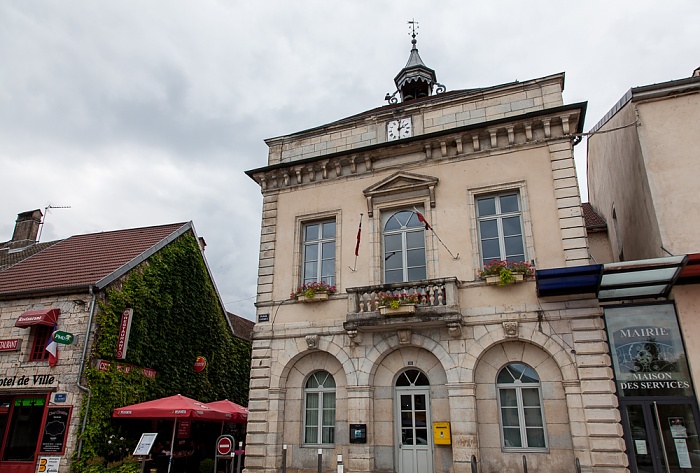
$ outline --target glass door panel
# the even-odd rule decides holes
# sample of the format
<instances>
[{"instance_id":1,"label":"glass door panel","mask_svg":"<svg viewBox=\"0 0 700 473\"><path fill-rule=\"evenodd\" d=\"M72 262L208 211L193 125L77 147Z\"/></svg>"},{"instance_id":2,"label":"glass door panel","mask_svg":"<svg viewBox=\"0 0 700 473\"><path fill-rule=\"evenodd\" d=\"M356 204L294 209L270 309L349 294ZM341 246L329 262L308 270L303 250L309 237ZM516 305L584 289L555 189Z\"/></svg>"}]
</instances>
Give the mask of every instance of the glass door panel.
<instances>
[{"instance_id":1,"label":"glass door panel","mask_svg":"<svg viewBox=\"0 0 700 473\"><path fill-rule=\"evenodd\" d=\"M670 473L693 473L700 472L700 446L693 409L690 404L669 404L656 402L652 407L656 407L661 428L662 444L665 451Z\"/></svg>"}]
</instances>

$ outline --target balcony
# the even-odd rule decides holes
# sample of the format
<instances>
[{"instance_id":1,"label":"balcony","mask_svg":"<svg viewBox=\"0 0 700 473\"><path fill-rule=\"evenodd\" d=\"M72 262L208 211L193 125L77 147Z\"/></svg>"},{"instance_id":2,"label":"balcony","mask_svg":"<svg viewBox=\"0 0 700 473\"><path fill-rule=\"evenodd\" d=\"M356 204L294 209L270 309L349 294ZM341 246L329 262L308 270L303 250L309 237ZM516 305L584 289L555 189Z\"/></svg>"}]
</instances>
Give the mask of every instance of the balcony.
<instances>
[{"instance_id":1,"label":"balcony","mask_svg":"<svg viewBox=\"0 0 700 473\"><path fill-rule=\"evenodd\" d=\"M458 280L454 278L444 278L362 287L346 288L348 295L348 312L344 327L352 341L359 342L358 336L364 332L397 330L405 332L399 336L400 340L406 336L405 330L418 330L437 327L447 327L451 336L457 337L461 335L461 316L457 290ZM379 294L389 292L396 294L418 294L419 301L413 314L385 315L380 314Z\"/></svg>"}]
</instances>

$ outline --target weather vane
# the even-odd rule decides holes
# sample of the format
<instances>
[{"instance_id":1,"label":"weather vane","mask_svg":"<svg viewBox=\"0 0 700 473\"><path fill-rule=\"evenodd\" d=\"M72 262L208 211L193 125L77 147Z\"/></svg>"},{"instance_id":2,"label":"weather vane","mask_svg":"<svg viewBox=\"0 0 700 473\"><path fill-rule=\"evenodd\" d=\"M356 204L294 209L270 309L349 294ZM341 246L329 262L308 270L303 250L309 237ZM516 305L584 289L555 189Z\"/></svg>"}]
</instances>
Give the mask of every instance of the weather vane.
<instances>
[{"instance_id":1,"label":"weather vane","mask_svg":"<svg viewBox=\"0 0 700 473\"><path fill-rule=\"evenodd\" d=\"M416 44L416 39L415 39L418 33L417 32L418 27L419 29L418 22L413 19L407 22L410 26L408 27L412 30L409 34L412 38L412 44Z\"/></svg>"}]
</instances>

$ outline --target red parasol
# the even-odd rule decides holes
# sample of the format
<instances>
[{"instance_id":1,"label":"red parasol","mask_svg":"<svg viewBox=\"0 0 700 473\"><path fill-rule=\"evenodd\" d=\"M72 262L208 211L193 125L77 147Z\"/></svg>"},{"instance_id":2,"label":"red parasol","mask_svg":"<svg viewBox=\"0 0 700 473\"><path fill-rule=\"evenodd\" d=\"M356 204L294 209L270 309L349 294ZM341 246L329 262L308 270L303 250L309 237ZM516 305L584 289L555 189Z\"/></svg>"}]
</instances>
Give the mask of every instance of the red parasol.
<instances>
[{"instance_id":1,"label":"red parasol","mask_svg":"<svg viewBox=\"0 0 700 473\"><path fill-rule=\"evenodd\" d=\"M232 421L232 414L207 405L193 399L177 394L177 395L117 408L113 411L113 417L122 418L155 419L173 419L174 423L172 435L171 446L168 468L169 473L171 468L173 451L175 440L175 435L177 428L177 422L179 418L192 418L193 420L212 421Z\"/></svg>"},{"instance_id":2,"label":"red parasol","mask_svg":"<svg viewBox=\"0 0 700 473\"><path fill-rule=\"evenodd\" d=\"M246 423L248 416L248 409L233 402L227 399L211 402L204 405L215 409L221 411L229 413L232 416L229 422L240 423Z\"/></svg>"}]
</instances>

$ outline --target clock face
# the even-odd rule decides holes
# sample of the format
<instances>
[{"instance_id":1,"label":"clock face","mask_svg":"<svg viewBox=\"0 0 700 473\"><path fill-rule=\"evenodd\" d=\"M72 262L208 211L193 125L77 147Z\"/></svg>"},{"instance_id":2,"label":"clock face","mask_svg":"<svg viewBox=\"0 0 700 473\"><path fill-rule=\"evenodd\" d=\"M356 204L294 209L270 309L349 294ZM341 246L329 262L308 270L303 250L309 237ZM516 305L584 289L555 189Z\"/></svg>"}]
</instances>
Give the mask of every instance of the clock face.
<instances>
[{"instance_id":1,"label":"clock face","mask_svg":"<svg viewBox=\"0 0 700 473\"><path fill-rule=\"evenodd\" d=\"M387 124L387 140L390 141L411 137L412 135L412 128L411 117L407 118L403 118L390 121Z\"/></svg>"}]
</instances>

